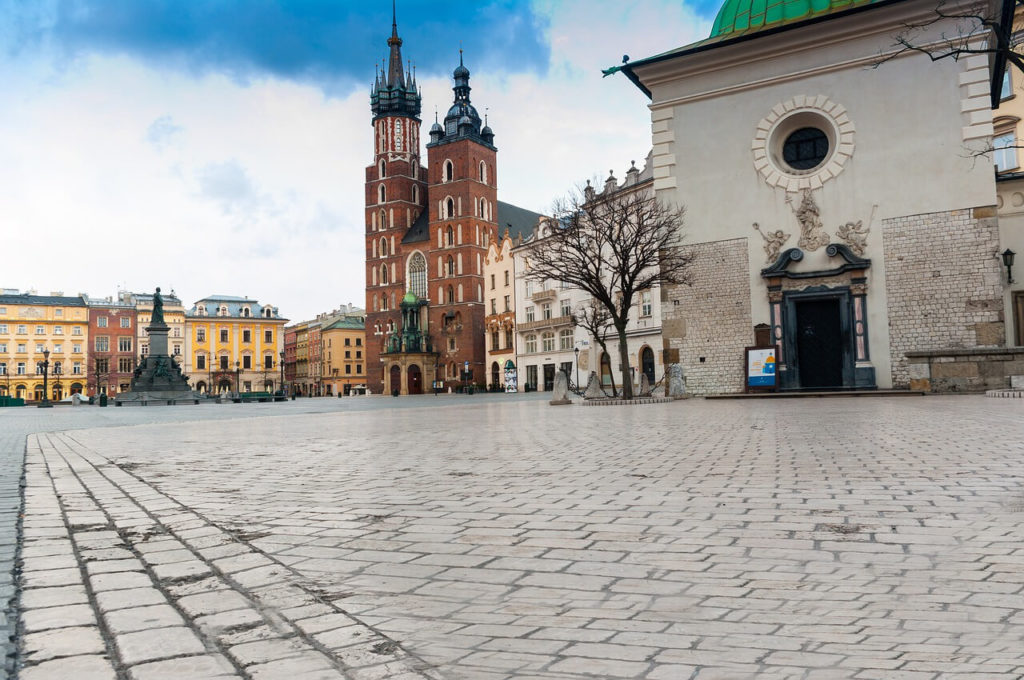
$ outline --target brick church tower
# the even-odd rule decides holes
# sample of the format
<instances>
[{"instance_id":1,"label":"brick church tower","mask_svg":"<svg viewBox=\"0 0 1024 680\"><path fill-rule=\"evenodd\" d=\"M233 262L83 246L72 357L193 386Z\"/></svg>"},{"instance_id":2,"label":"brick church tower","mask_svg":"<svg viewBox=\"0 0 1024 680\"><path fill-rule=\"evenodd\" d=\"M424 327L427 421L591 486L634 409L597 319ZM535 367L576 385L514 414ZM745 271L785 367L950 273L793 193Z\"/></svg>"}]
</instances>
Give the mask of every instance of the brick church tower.
<instances>
[{"instance_id":1,"label":"brick church tower","mask_svg":"<svg viewBox=\"0 0 1024 680\"><path fill-rule=\"evenodd\" d=\"M470 102L469 71L461 61L454 73L454 101L442 124L435 122L430 132L427 168L421 165L419 132L420 128L421 96L412 73L404 72L401 51L402 42L393 19L387 68L378 72L370 95L374 136L374 163L366 168L365 202L366 314L366 347L367 387L374 393L397 391L402 394L428 392L434 383L443 390L470 382L485 382L483 262L488 244L497 235L496 150L493 144L494 135Z\"/></svg>"}]
</instances>

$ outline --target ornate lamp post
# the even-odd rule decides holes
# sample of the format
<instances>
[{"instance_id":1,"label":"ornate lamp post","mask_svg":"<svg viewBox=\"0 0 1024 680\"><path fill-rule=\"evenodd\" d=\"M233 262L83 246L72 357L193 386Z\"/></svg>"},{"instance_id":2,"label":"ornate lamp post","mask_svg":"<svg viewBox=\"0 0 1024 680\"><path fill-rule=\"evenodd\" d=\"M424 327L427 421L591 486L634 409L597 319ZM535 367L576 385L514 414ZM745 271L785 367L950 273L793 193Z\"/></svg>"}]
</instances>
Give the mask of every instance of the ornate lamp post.
<instances>
[{"instance_id":1,"label":"ornate lamp post","mask_svg":"<svg viewBox=\"0 0 1024 680\"><path fill-rule=\"evenodd\" d=\"M1004 265L1007 268L1008 284L1012 284L1015 283L1012 277L1012 267L1016 253L1008 248L1001 254Z\"/></svg>"},{"instance_id":2,"label":"ornate lamp post","mask_svg":"<svg viewBox=\"0 0 1024 680\"><path fill-rule=\"evenodd\" d=\"M286 396L285 391L285 370L284 351L279 351L279 359L281 374L280 384L280 388L282 396Z\"/></svg>"},{"instance_id":3,"label":"ornate lamp post","mask_svg":"<svg viewBox=\"0 0 1024 680\"><path fill-rule=\"evenodd\" d=\"M580 351L579 347L575 347L574 350L576 370L576 377L575 384L578 391L580 388L578 378L579 367L578 366L578 360Z\"/></svg>"},{"instance_id":4,"label":"ornate lamp post","mask_svg":"<svg viewBox=\"0 0 1024 680\"><path fill-rule=\"evenodd\" d=\"M49 363L48 359L50 354L49 350L44 350L43 353L44 358L43 367L44 385L42 401L38 404L37 408L51 408L52 404L48 398L48 375Z\"/></svg>"},{"instance_id":5,"label":"ornate lamp post","mask_svg":"<svg viewBox=\"0 0 1024 680\"><path fill-rule=\"evenodd\" d=\"M236 360L236 393L240 395L240 362Z\"/></svg>"}]
</instances>

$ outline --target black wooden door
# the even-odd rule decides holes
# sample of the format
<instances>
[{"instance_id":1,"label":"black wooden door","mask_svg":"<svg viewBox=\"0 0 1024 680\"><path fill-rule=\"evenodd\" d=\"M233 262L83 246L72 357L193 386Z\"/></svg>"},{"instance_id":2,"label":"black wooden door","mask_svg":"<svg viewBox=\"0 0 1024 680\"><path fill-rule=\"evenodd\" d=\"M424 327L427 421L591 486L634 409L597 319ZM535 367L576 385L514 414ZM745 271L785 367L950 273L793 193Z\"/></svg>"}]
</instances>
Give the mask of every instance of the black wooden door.
<instances>
[{"instance_id":1,"label":"black wooden door","mask_svg":"<svg viewBox=\"0 0 1024 680\"><path fill-rule=\"evenodd\" d=\"M834 299L800 301L796 306L798 368L801 388L834 388L843 386L842 365L842 346L839 299Z\"/></svg>"}]
</instances>

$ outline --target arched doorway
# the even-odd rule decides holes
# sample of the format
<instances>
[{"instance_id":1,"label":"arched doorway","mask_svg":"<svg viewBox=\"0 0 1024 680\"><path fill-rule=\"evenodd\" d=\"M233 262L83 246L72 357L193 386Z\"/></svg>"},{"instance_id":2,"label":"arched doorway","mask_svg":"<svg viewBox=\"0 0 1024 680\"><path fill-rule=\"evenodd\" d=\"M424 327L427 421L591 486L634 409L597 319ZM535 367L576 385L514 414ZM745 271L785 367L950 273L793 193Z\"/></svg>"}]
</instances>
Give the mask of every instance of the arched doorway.
<instances>
[{"instance_id":1,"label":"arched doorway","mask_svg":"<svg viewBox=\"0 0 1024 680\"><path fill-rule=\"evenodd\" d=\"M203 381L199 381L196 385L196 391L200 392L201 393L206 393L207 391L207 384Z\"/></svg>"},{"instance_id":2,"label":"arched doorway","mask_svg":"<svg viewBox=\"0 0 1024 680\"><path fill-rule=\"evenodd\" d=\"M643 374L647 376L649 383L653 385L655 382L655 360L653 350L649 347L645 346L641 351L641 370Z\"/></svg>"},{"instance_id":3,"label":"arched doorway","mask_svg":"<svg viewBox=\"0 0 1024 680\"><path fill-rule=\"evenodd\" d=\"M500 384L500 365L496 362L492 362L491 369L491 384L495 390Z\"/></svg>"},{"instance_id":4,"label":"arched doorway","mask_svg":"<svg viewBox=\"0 0 1024 680\"><path fill-rule=\"evenodd\" d=\"M81 383L76 382L71 384L71 394L82 394L83 387Z\"/></svg>"},{"instance_id":5,"label":"arched doorway","mask_svg":"<svg viewBox=\"0 0 1024 680\"><path fill-rule=\"evenodd\" d=\"M389 382L388 386L391 393L394 394L400 391L401 381L401 369L398 365L394 365L390 368L389 375Z\"/></svg>"},{"instance_id":6,"label":"arched doorway","mask_svg":"<svg viewBox=\"0 0 1024 680\"><path fill-rule=\"evenodd\" d=\"M36 385L34 389L34 401L42 401L45 393L44 392L42 385Z\"/></svg>"},{"instance_id":7,"label":"arched doorway","mask_svg":"<svg viewBox=\"0 0 1024 680\"><path fill-rule=\"evenodd\" d=\"M410 365L407 370L408 378L408 394L422 394L423 390L422 381L422 376L421 371L418 365Z\"/></svg>"},{"instance_id":8,"label":"arched doorway","mask_svg":"<svg viewBox=\"0 0 1024 680\"><path fill-rule=\"evenodd\" d=\"M22 384L15 386L15 393L17 398L24 399L26 394L26 386Z\"/></svg>"},{"instance_id":9,"label":"arched doorway","mask_svg":"<svg viewBox=\"0 0 1024 680\"><path fill-rule=\"evenodd\" d=\"M226 393L232 391L232 381L225 379L221 379L218 384L218 393Z\"/></svg>"},{"instance_id":10,"label":"arched doorway","mask_svg":"<svg viewBox=\"0 0 1024 680\"><path fill-rule=\"evenodd\" d=\"M602 385L609 386L612 384L612 371L610 358L606 352L602 352L600 361L601 379Z\"/></svg>"}]
</instances>

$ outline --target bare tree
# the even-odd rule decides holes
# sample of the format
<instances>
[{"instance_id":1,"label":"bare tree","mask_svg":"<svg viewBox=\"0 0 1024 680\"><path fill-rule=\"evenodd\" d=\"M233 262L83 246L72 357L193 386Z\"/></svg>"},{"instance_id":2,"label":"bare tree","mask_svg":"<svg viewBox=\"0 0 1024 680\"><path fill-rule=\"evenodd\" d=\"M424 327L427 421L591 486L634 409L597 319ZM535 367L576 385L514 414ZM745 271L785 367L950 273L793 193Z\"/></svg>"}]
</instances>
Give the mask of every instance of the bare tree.
<instances>
[{"instance_id":1,"label":"bare tree","mask_svg":"<svg viewBox=\"0 0 1024 680\"><path fill-rule=\"evenodd\" d=\"M991 0L987 2L965 2L961 0L938 0L934 11L920 21L906 23L901 31L894 36L896 50L877 61L876 66L909 52L921 53L936 61L950 59L955 60L973 55L990 55L993 60L993 82L1000 83L1008 64L1024 73L1024 42L1012 32L1015 10L1024 5L1024 0ZM999 92L997 86L992 93L992 104L995 108L999 102Z\"/></svg>"},{"instance_id":2,"label":"bare tree","mask_svg":"<svg viewBox=\"0 0 1024 680\"><path fill-rule=\"evenodd\" d=\"M690 255L678 246L682 236L684 209L668 207L645 191L617 192L609 197L586 201L578 191L555 208L553 221L540 234L527 255L527 278L542 283L547 280L564 282L589 294L597 305L605 309L618 338L624 398L633 397L626 337L626 328L637 294L656 285L689 283Z\"/></svg>"}]
</instances>

